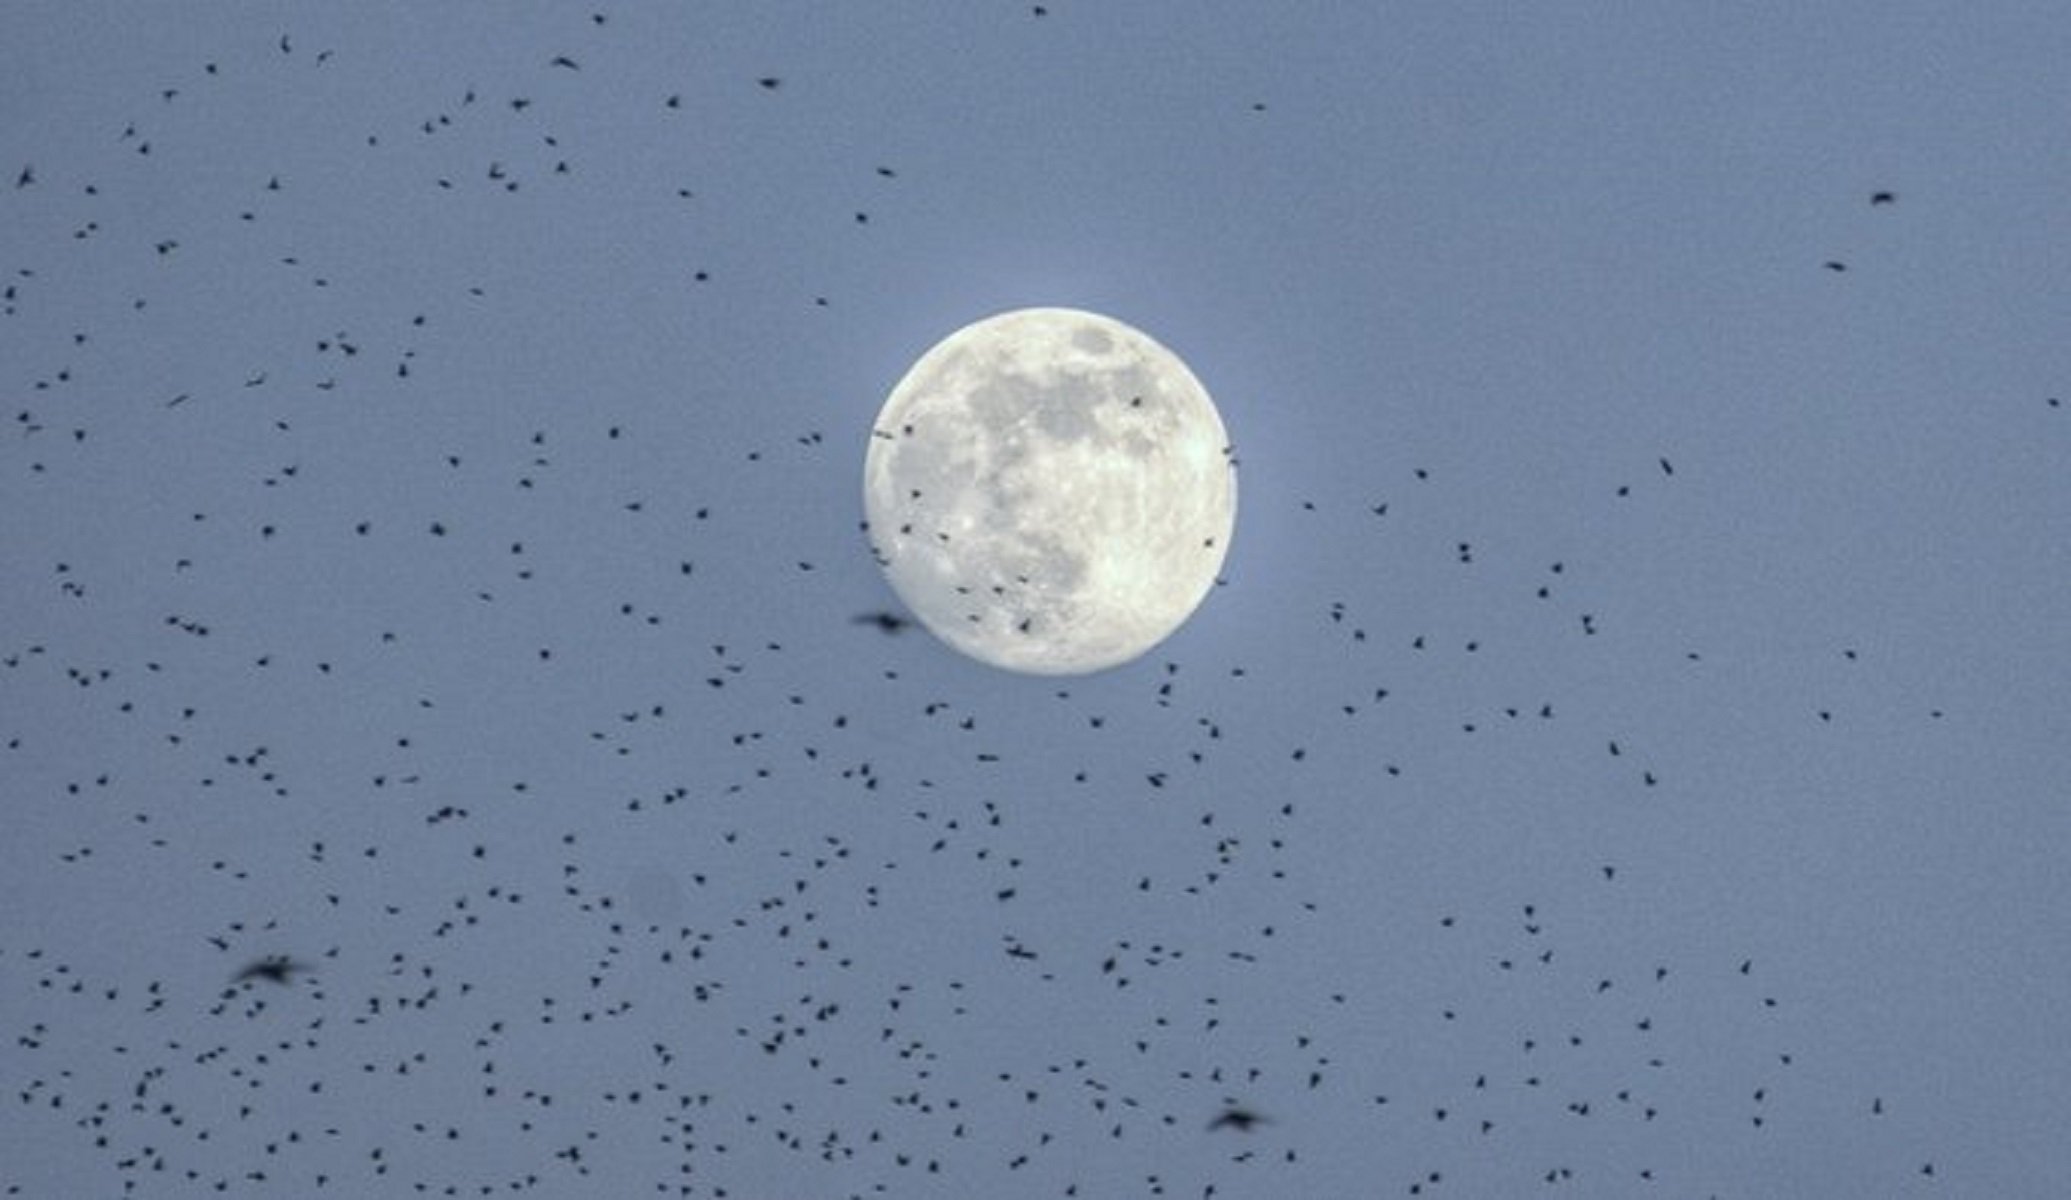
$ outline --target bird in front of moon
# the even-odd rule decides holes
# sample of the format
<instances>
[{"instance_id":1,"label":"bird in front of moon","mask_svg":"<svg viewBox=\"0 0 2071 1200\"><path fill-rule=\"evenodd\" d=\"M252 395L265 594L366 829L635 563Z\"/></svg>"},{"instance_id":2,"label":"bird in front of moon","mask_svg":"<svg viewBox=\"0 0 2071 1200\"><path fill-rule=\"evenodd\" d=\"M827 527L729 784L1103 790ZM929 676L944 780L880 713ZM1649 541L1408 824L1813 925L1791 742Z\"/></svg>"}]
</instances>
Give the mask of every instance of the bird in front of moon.
<instances>
[{"instance_id":1,"label":"bird in front of moon","mask_svg":"<svg viewBox=\"0 0 2071 1200\"><path fill-rule=\"evenodd\" d=\"M1235 457L1217 409L1203 385L1175 354L1128 324L1099 314L1067 308L1029 308L998 314L959 329L928 350L893 388L872 431L865 464L864 499L871 546L891 585L922 625L951 647L982 662L1013 671L1049 675L1089 673L1129 662L1166 638L1187 620L1213 586L1229 547L1236 507Z\"/></svg>"}]
</instances>

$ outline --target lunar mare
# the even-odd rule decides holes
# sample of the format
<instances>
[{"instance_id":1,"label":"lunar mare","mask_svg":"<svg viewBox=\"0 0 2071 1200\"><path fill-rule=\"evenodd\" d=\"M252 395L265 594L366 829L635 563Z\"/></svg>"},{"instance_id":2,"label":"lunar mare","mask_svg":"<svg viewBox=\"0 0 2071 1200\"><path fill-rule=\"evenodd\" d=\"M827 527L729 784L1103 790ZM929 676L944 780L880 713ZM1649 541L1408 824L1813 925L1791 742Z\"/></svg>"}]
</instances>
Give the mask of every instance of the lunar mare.
<instances>
[{"instance_id":1,"label":"lunar mare","mask_svg":"<svg viewBox=\"0 0 2071 1200\"><path fill-rule=\"evenodd\" d=\"M865 464L864 497L870 543L893 588L925 627L954 648L992 665L1038 674L1088 673L1132 660L1171 634L1206 597L1224 560L1235 518L1236 480L1227 435L1208 392L1179 358L1145 334L1112 318L1072 309L1038 308L1000 314L958 330L929 350L894 387L873 429Z\"/></svg>"}]
</instances>

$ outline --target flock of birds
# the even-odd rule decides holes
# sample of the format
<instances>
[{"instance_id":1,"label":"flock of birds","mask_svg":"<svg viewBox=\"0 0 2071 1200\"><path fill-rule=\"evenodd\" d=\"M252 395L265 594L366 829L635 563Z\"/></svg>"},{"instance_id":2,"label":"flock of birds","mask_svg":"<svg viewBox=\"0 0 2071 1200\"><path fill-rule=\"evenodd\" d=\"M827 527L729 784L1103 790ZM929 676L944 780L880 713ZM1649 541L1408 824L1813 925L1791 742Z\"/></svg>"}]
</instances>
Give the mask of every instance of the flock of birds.
<instances>
[{"instance_id":1,"label":"flock of birds","mask_svg":"<svg viewBox=\"0 0 2071 1200\"><path fill-rule=\"evenodd\" d=\"M852 449L817 433L717 424L691 480L658 425L592 396L535 425L445 409L469 338L489 338L505 293L414 241L415 263L359 273L294 207L337 181L209 153L238 81L262 96L382 88L382 65L284 33L232 47L157 87L118 130L80 129L76 155L20 165L6 199L7 495L102 498L75 528L11 532L12 633L0 653L8 804L75 906L49 924L103 928L89 943L52 938L27 895L0 926L0 1195L1269 1195L1302 1168L1382 1194L1704 1194L1694 1142L1755 1154L1776 1125L1887 1120L1873 1081L1819 1116L1791 986L1744 945L1667 944L1620 914L1645 864L1575 860L1527 881L1463 880L1442 905L1373 912L1351 902L1331 845L1361 826L1304 773L1331 759L1400 812L1425 768L1510 726L1567 727L1559 694L1500 701L1444 732L1398 724L1421 699L1415 662L1483 655L1481 641L1412 631L1355 595L1298 618L1338 669L1312 689L1258 663L1162 658L1088 681L996 681L944 696L917 662L940 655L901 613L871 608L864 547L766 528L801 479L850 474ZM601 171L577 97L637 50L598 12L561 47L411 123L327 143L375 208L444 194L484 207ZM300 345L259 343L228 326L216 372L151 370L153 338L188 305L305 311ZM1683 781L1634 734L1593 726L1572 734L1624 800L1665 804ZM1518 587L1521 606L1565 609L1552 636L1586 648L1605 631L1588 565L1560 560ZM744 103L785 104L797 90L750 67L730 82ZM1935 1177L1932 1150L1906 1145L1877 1191ZM653 122L693 119L688 87L639 99ZM167 219L153 205L185 185L225 207ZM857 185L924 187L908 170L871 164ZM688 286L719 292L722 278L690 266ZM1287 742L1283 706L1314 710ZM1376 501L1359 521L1413 520Z\"/></svg>"}]
</instances>

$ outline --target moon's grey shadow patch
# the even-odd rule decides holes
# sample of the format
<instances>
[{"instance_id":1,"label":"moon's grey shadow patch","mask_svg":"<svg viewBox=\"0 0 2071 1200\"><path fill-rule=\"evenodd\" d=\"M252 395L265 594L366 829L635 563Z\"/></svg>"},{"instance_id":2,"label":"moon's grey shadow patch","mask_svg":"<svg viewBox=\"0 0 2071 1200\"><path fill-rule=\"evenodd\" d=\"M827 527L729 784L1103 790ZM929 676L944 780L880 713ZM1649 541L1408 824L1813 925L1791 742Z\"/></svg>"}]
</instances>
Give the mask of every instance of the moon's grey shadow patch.
<instances>
[{"instance_id":1,"label":"moon's grey shadow patch","mask_svg":"<svg viewBox=\"0 0 2071 1200\"><path fill-rule=\"evenodd\" d=\"M1110 352L1113 346L1113 338L1104 330L1083 328L1074 331L1070 338L1071 344L1075 349L1094 355L1104 355Z\"/></svg>"},{"instance_id":2,"label":"moon's grey shadow patch","mask_svg":"<svg viewBox=\"0 0 2071 1200\"><path fill-rule=\"evenodd\" d=\"M987 383L973 392L969 398L970 408L989 426L1011 430L1028 426L1057 441L1076 441L1092 436L1096 430L1081 389L1074 386L1042 386L1022 378L1016 377Z\"/></svg>"}]
</instances>

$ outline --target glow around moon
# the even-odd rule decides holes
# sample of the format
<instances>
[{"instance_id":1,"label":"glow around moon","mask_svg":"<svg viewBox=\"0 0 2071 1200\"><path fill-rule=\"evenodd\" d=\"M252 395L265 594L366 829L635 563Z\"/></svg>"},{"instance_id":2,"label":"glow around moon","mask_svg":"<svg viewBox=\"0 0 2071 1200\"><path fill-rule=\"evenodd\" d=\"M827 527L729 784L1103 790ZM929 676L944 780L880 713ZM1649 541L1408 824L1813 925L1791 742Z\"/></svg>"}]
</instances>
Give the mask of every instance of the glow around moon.
<instances>
[{"instance_id":1,"label":"glow around moon","mask_svg":"<svg viewBox=\"0 0 2071 1200\"><path fill-rule=\"evenodd\" d=\"M1092 672L1132 660L1164 639L1189 617L1213 585L1231 540L1236 500L1235 462L1222 422L1206 390L1178 357L1143 333L1109 317L1071 309L1035 308L1004 313L959 329L929 350L894 387L873 430L865 465L864 497L871 545L893 588L925 627L956 649L991 665L1043 675Z\"/></svg>"}]
</instances>

